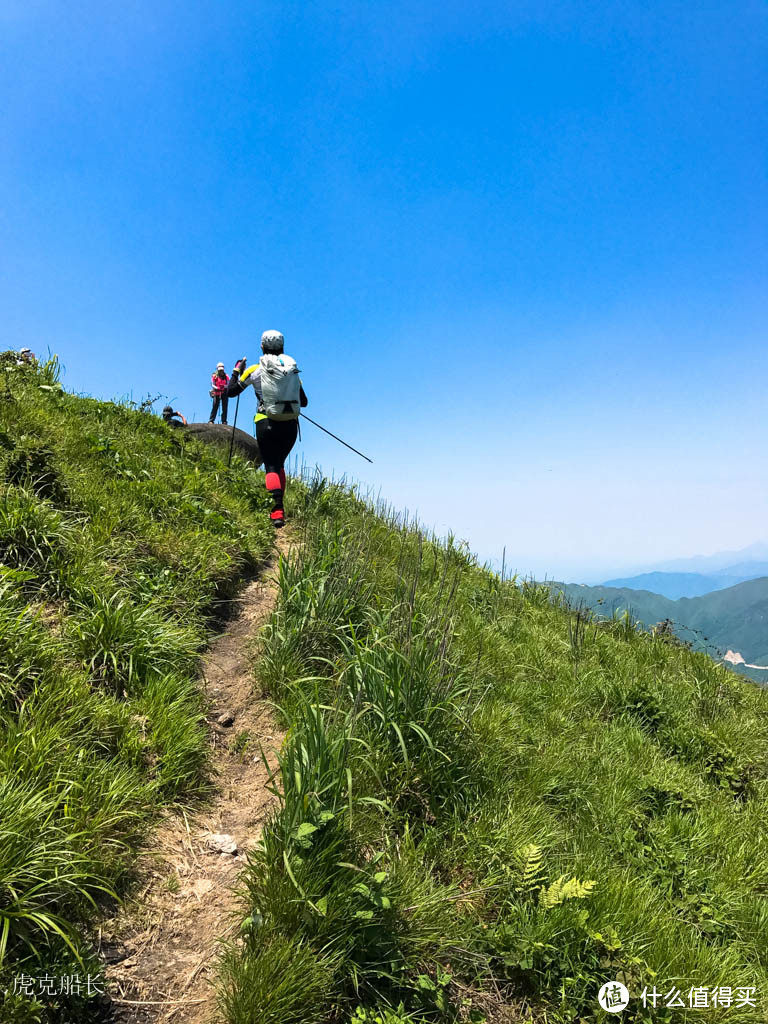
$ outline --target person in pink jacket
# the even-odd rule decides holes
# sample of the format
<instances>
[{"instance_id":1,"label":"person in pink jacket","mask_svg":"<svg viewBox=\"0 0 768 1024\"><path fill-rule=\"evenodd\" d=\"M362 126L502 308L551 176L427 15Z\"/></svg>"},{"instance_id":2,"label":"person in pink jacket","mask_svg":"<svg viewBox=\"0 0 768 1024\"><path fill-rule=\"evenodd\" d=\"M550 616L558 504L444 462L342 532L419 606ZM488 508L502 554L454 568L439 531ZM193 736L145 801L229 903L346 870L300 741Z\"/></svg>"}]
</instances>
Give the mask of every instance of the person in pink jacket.
<instances>
[{"instance_id":1,"label":"person in pink jacket","mask_svg":"<svg viewBox=\"0 0 768 1024\"><path fill-rule=\"evenodd\" d=\"M227 426L228 398L227 390L230 378L226 373L224 363L218 362L216 371L212 374L211 381L211 389L210 394L213 399L213 404L209 420L209 423L214 423L218 412L219 406L221 403L221 423Z\"/></svg>"}]
</instances>

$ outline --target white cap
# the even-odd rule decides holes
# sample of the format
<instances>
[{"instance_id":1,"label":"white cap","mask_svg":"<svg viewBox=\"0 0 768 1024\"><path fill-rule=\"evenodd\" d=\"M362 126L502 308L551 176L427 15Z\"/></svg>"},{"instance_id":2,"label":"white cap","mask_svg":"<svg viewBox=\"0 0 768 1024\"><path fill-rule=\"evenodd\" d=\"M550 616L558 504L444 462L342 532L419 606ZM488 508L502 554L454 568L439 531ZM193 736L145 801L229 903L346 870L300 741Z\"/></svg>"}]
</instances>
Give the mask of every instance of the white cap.
<instances>
[{"instance_id":1,"label":"white cap","mask_svg":"<svg viewBox=\"0 0 768 1024\"><path fill-rule=\"evenodd\" d=\"M225 368L225 364L223 362L219 362L218 364L217 362L217 369L221 368L222 369L223 369Z\"/></svg>"}]
</instances>

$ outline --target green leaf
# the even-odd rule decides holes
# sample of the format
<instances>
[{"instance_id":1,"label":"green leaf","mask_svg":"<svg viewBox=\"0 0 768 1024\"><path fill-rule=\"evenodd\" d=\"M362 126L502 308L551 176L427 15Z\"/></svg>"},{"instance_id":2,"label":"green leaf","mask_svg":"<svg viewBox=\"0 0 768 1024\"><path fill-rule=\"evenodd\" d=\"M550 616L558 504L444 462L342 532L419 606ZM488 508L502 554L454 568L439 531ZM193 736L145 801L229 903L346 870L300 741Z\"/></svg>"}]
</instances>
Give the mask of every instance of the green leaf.
<instances>
[{"instance_id":1,"label":"green leaf","mask_svg":"<svg viewBox=\"0 0 768 1024\"><path fill-rule=\"evenodd\" d=\"M24 582L32 580L36 578L37 574L33 572L26 570L12 568L4 565L0 565L0 578L7 579L13 582Z\"/></svg>"},{"instance_id":2,"label":"green leaf","mask_svg":"<svg viewBox=\"0 0 768 1024\"><path fill-rule=\"evenodd\" d=\"M297 843L304 848L309 848L311 845L311 836L319 829L315 825L309 822L302 822L298 827L295 835Z\"/></svg>"}]
</instances>

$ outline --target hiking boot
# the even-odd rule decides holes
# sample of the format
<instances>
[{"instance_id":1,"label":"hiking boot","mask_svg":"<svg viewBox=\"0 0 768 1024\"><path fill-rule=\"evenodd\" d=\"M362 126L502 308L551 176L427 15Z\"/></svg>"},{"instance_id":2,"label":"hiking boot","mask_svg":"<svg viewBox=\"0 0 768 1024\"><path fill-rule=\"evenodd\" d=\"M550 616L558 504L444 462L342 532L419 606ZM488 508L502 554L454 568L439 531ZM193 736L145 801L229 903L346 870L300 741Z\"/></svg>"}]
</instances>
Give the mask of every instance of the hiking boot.
<instances>
[{"instance_id":1,"label":"hiking boot","mask_svg":"<svg viewBox=\"0 0 768 1024\"><path fill-rule=\"evenodd\" d=\"M271 519L272 523L275 528L282 528L285 524L285 519Z\"/></svg>"},{"instance_id":2,"label":"hiking boot","mask_svg":"<svg viewBox=\"0 0 768 1024\"><path fill-rule=\"evenodd\" d=\"M221 425L228 426L228 422L226 420L222 420L221 423Z\"/></svg>"}]
</instances>

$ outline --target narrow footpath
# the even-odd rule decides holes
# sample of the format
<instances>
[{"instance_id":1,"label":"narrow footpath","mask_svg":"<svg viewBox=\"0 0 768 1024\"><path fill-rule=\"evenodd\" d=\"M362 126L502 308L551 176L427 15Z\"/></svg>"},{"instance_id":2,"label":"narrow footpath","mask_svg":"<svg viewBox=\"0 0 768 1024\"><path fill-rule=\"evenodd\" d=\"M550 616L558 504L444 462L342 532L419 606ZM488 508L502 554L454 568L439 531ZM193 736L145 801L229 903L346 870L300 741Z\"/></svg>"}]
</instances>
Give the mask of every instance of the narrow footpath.
<instances>
[{"instance_id":1,"label":"narrow footpath","mask_svg":"<svg viewBox=\"0 0 768 1024\"><path fill-rule=\"evenodd\" d=\"M169 816L156 831L153 848L141 855L138 870L140 881L134 897L102 933L101 954L105 962L114 1024L218 1024L214 984L219 941L235 937L243 914L234 890L250 849L258 842L263 823L275 799L265 788L269 778L258 748L262 747L272 763L283 738L266 703L254 694L249 646L273 609L277 594L275 578L279 554L287 551L290 540L283 532L277 536L277 552L260 578L247 584L236 602L236 613L211 644L202 662L201 682L209 704L208 718L215 783L214 795L204 809L192 816Z\"/></svg>"}]
</instances>

